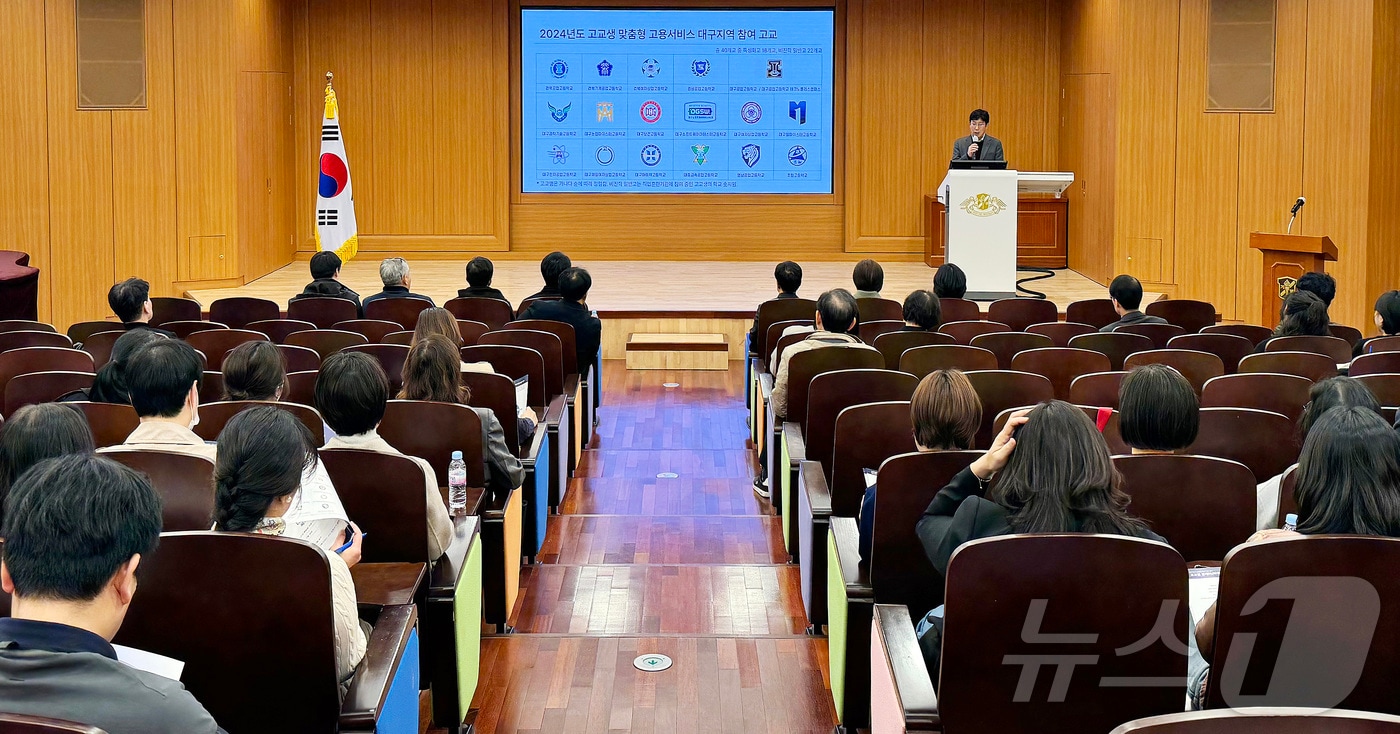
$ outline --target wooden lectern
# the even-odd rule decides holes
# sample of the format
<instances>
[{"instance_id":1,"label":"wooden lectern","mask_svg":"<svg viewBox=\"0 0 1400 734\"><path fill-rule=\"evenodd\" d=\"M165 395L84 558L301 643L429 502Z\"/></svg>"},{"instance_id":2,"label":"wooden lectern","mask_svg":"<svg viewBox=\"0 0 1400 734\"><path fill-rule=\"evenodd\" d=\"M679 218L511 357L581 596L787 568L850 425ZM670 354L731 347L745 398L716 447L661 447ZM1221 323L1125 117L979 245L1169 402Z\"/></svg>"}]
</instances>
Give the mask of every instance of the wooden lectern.
<instances>
[{"instance_id":1,"label":"wooden lectern","mask_svg":"<svg viewBox=\"0 0 1400 734\"><path fill-rule=\"evenodd\" d=\"M1337 250L1333 242L1327 236L1313 236L1251 232L1249 246L1262 252L1263 258L1263 276L1260 321L1260 325L1271 326L1278 322L1283 299L1295 289L1297 280L1307 271L1324 272L1324 262L1337 260Z\"/></svg>"}]
</instances>

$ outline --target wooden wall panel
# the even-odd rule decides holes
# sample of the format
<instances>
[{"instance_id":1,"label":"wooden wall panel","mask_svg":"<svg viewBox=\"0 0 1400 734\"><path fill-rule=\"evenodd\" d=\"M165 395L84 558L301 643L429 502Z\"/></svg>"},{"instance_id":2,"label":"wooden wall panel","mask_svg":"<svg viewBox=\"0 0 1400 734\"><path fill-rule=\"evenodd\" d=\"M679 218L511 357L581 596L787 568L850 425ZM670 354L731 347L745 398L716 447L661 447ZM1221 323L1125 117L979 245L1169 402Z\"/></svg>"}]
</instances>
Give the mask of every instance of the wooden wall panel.
<instances>
[{"instance_id":1,"label":"wooden wall panel","mask_svg":"<svg viewBox=\"0 0 1400 734\"><path fill-rule=\"evenodd\" d=\"M1077 74L1110 73L1114 70L1118 39L1118 7L1120 0L1064 0L1061 5L1063 15L1061 23L1061 73L1068 75Z\"/></svg>"},{"instance_id":2,"label":"wooden wall panel","mask_svg":"<svg viewBox=\"0 0 1400 734\"><path fill-rule=\"evenodd\" d=\"M1060 170L1072 171L1077 179L1065 193L1070 203L1069 265L1073 269L1103 284L1112 278L1114 177L1113 161L1116 145L1112 107L1112 76L1107 74L1074 74L1063 76L1062 122L1060 133Z\"/></svg>"},{"instance_id":3,"label":"wooden wall panel","mask_svg":"<svg viewBox=\"0 0 1400 734\"><path fill-rule=\"evenodd\" d=\"M1371 173L1369 185L1369 201L1367 285L1356 326L1370 332L1372 328L1371 315L1375 298L1383 291L1400 288L1400 123L1400 64L1400 5L1392 0L1375 0L1373 21L1375 43L1372 62Z\"/></svg>"},{"instance_id":4,"label":"wooden wall panel","mask_svg":"<svg viewBox=\"0 0 1400 734\"><path fill-rule=\"evenodd\" d=\"M1003 141L1010 166L1025 171L1057 171L1057 129L1059 105L1059 36L1056 12L1043 0L1002 0L984 5L984 42L976 52L985 63L981 73L974 73L981 85L980 106L988 110L993 119L988 132ZM933 77L930 82L930 99L938 94L939 86L961 86L964 75L955 74L947 77ZM957 57L956 49L936 50L941 46L928 46L930 56L945 58L958 65L966 65L966 60ZM967 134L965 111L961 117L958 137ZM959 4L943 4L946 8L957 9ZM950 139L945 146L952 152ZM940 162L931 157L930 164ZM945 167L932 165L937 170Z\"/></svg>"},{"instance_id":5,"label":"wooden wall panel","mask_svg":"<svg viewBox=\"0 0 1400 734\"><path fill-rule=\"evenodd\" d=\"M45 45L45 0L8 0L0 4L0 54L0 89L6 90L6 102L0 105L0 150L6 151L5 171L0 180L0 247L28 252L33 266L43 269L39 283L39 318L47 318L51 307L50 292L48 130L48 113Z\"/></svg>"},{"instance_id":6,"label":"wooden wall panel","mask_svg":"<svg viewBox=\"0 0 1400 734\"><path fill-rule=\"evenodd\" d=\"M324 74L334 72L344 141L355 195L357 224L361 233L381 232L374 207L376 189L375 164L374 94L371 27L372 19L370 0L306 0L305 6L300 3L294 17L305 17L305 22L293 25L297 34L294 78L297 89L295 100L294 123L297 130L297 168L298 178L297 237L299 249L314 249L314 204L318 179L317 162L320 150L320 121L324 107Z\"/></svg>"},{"instance_id":7,"label":"wooden wall panel","mask_svg":"<svg viewBox=\"0 0 1400 734\"><path fill-rule=\"evenodd\" d=\"M376 180L375 197L356 200L375 210L375 232L385 234L433 234L435 185L433 169L435 160L441 165L466 165L466 161L441 161L432 145L435 125L433 110L434 84L433 33L434 17L432 0L372 0L372 86L375 102L373 111L376 143L372 150Z\"/></svg>"},{"instance_id":8,"label":"wooden wall panel","mask_svg":"<svg viewBox=\"0 0 1400 734\"><path fill-rule=\"evenodd\" d=\"M236 40L238 47L238 70L243 71L265 71L292 72L292 15L294 3L284 0L239 0L239 31Z\"/></svg>"}]
</instances>

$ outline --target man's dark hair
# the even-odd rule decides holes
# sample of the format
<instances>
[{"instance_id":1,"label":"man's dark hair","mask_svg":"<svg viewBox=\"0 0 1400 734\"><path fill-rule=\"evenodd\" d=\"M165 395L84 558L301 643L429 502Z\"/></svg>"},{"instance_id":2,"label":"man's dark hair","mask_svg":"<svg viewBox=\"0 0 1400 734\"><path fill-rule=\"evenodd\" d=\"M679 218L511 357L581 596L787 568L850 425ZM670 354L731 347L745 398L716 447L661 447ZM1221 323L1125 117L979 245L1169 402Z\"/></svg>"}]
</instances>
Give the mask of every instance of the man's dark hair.
<instances>
[{"instance_id":1,"label":"man's dark hair","mask_svg":"<svg viewBox=\"0 0 1400 734\"><path fill-rule=\"evenodd\" d=\"M89 399L94 402L102 402L122 404L131 404L126 379L127 364L131 356L151 343L169 339L163 334L153 329L132 329L116 339L108 362L97 370L92 387L89 391Z\"/></svg>"},{"instance_id":2,"label":"man's dark hair","mask_svg":"<svg viewBox=\"0 0 1400 734\"><path fill-rule=\"evenodd\" d=\"M71 405L63 403L43 403L19 408L0 427L0 505L4 502L10 488L26 470L46 459L77 453L90 453L95 450L94 439L86 419ZM1 505L0 520L4 517Z\"/></svg>"},{"instance_id":3,"label":"man's dark hair","mask_svg":"<svg viewBox=\"0 0 1400 734\"><path fill-rule=\"evenodd\" d=\"M18 597L68 601L89 601L95 599L117 571L135 555L149 556L156 549L162 525L162 501L144 476L116 462L91 453L79 453L46 460L27 471L12 488L5 505L3 557Z\"/></svg>"},{"instance_id":4,"label":"man's dark hair","mask_svg":"<svg viewBox=\"0 0 1400 734\"><path fill-rule=\"evenodd\" d=\"M879 291L883 288L884 276L883 270L879 263L872 259L867 258L858 262L853 271L853 282L857 290L868 291Z\"/></svg>"},{"instance_id":5,"label":"man's dark hair","mask_svg":"<svg viewBox=\"0 0 1400 734\"><path fill-rule=\"evenodd\" d=\"M314 391L315 406L325 421L337 435L359 435L375 428L383 418L390 390L387 374L376 359L366 353L341 351L327 358L321 367L315 382Z\"/></svg>"},{"instance_id":6,"label":"man's dark hair","mask_svg":"<svg viewBox=\"0 0 1400 734\"><path fill-rule=\"evenodd\" d=\"M983 109L979 108L971 111L969 118L969 122L979 120L986 124L990 124L990 117L988 112Z\"/></svg>"},{"instance_id":7,"label":"man's dark hair","mask_svg":"<svg viewBox=\"0 0 1400 734\"><path fill-rule=\"evenodd\" d=\"M966 276L960 267L955 264L945 262L936 270L933 280L933 290L935 295L940 298L963 298L966 293Z\"/></svg>"},{"instance_id":8,"label":"man's dark hair","mask_svg":"<svg viewBox=\"0 0 1400 734\"><path fill-rule=\"evenodd\" d=\"M941 305L937 297L927 290L917 290L910 293L903 302L903 318L905 322L915 324L927 331L935 331L941 324Z\"/></svg>"},{"instance_id":9,"label":"man's dark hair","mask_svg":"<svg viewBox=\"0 0 1400 734\"><path fill-rule=\"evenodd\" d=\"M343 263L341 259L335 252L327 251L321 251L312 256L310 262L310 273L313 279L333 278Z\"/></svg>"},{"instance_id":10,"label":"man's dark hair","mask_svg":"<svg viewBox=\"0 0 1400 734\"><path fill-rule=\"evenodd\" d=\"M476 287L490 286L494 275L494 264L487 258L478 256L470 260L466 266L465 274L467 283L471 286Z\"/></svg>"},{"instance_id":11,"label":"man's dark hair","mask_svg":"<svg viewBox=\"0 0 1400 734\"><path fill-rule=\"evenodd\" d=\"M1109 296L1126 310L1138 310L1143 296L1143 289L1138 279L1132 276L1124 274L1114 278L1109 287Z\"/></svg>"},{"instance_id":12,"label":"man's dark hair","mask_svg":"<svg viewBox=\"0 0 1400 734\"><path fill-rule=\"evenodd\" d=\"M1195 442L1199 428L1199 400L1191 384L1176 369L1160 364L1148 364L1131 370L1122 380L1119 397L1120 431L1125 444L1134 448L1157 451L1181 451Z\"/></svg>"},{"instance_id":13,"label":"man's dark hair","mask_svg":"<svg viewBox=\"0 0 1400 734\"><path fill-rule=\"evenodd\" d=\"M817 302L817 309L822 321L822 328L827 331L840 334L848 333L857 327L858 305L853 295L848 291L839 288L822 293Z\"/></svg>"},{"instance_id":14,"label":"man's dark hair","mask_svg":"<svg viewBox=\"0 0 1400 734\"><path fill-rule=\"evenodd\" d=\"M802 267L794 261L783 261L775 267L774 276L780 290L784 293L795 294L802 284Z\"/></svg>"},{"instance_id":15,"label":"man's dark hair","mask_svg":"<svg viewBox=\"0 0 1400 734\"><path fill-rule=\"evenodd\" d=\"M108 294L108 304L115 315L124 323L132 322L141 316L144 304L149 299L150 287L147 281L137 278L129 278L112 286Z\"/></svg>"},{"instance_id":16,"label":"man's dark hair","mask_svg":"<svg viewBox=\"0 0 1400 734\"><path fill-rule=\"evenodd\" d=\"M276 400L279 388L285 395L288 389L285 358L272 342L263 340L242 343L226 354L221 367L224 385L223 400Z\"/></svg>"},{"instance_id":17,"label":"man's dark hair","mask_svg":"<svg viewBox=\"0 0 1400 734\"><path fill-rule=\"evenodd\" d=\"M563 299L573 302L580 302L584 301L591 286L591 277L585 269L572 266L561 273L558 280L560 292Z\"/></svg>"},{"instance_id":18,"label":"man's dark hair","mask_svg":"<svg viewBox=\"0 0 1400 734\"><path fill-rule=\"evenodd\" d=\"M546 287L557 287L560 274L572 266L570 258L562 252L556 251L548 254L541 261L540 270Z\"/></svg>"},{"instance_id":19,"label":"man's dark hair","mask_svg":"<svg viewBox=\"0 0 1400 734\"><path fill-rule=\"evenodd\" d=\"M202 362L196 350L183 340L167 339L150 343L133 354L128 360L124 374L132 405L140 417L174 417L180 413L192 385L196 386L202 381Z\"/></svg>"},{"instance_id":20,"label":"man's dark hair","mask_svg":"<svg viewBox=\"0 0 1400 734\"><path fill-rule=\"evenodd\" d=\"M1296 289L1310 292L1318 296L1329 309L1336 294L1336 281L1330 274L1313 271L1304 274L1297 280Z\"/></svg>"}]
</instances>

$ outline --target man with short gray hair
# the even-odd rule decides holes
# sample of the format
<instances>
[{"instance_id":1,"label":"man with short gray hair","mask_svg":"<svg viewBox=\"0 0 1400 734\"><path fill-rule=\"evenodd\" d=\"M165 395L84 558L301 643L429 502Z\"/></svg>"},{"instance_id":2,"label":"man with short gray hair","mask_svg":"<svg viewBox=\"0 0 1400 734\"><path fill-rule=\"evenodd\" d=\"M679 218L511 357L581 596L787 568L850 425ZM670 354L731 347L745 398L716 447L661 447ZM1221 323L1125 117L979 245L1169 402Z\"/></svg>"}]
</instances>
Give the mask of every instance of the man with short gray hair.
<instances>
[{"instance_id":1,"label":"man with short gray hair","mask_svg":"<svg viewBox=\"0 0 1400 734\"><path fill-rule=\"evenodd\" d=\"M406 260L400 257L391 257L381 261L379 272L383 286L383 291L367 297L363 301L366 306L373 301L389 298L417 298L425 300L432 304L432 299L427 296L410 292L411 280L411 275L409 266Z\"/></svg>"}]
</instances>

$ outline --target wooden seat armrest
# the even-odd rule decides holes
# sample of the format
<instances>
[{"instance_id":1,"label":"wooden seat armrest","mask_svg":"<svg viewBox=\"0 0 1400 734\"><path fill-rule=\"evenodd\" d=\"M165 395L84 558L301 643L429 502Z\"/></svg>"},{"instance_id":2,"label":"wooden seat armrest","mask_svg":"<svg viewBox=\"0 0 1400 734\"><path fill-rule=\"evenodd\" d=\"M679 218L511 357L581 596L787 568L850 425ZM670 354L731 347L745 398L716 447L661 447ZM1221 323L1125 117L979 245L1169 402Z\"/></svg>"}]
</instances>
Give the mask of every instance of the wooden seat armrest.
<instances>
[{"instance_id":1,"label":"wooden seat armrest","mask_svg":"<svg viewBox=\"0 0 1400 734\"><path fill-rule=\"evenodd\" d=\"M789 460L794 463L805 461L805 440L799 423L791 422L784 422L781 427L783 438L787 446Z\"/></svg>"},{"instance_id":2,"label":"wooden seat armrest","mask_svg":"<svg viewBox=\"0 0 1400 734\"><path fill-rule=\"evenodd\" d=\"M541 425L537 423L537 428L532 437L530 443L520 449L518 456L524 466L527 470L533 468L538 459L539 454L546 436L547 430L541 430Z\"/></svg>"},{"instance_id":3,"label":"wooden seat armrest","mask_svg":"<svg viewBox=\"0 0 1400 734\"><path fill-rule=\"evenodd\" d=\"M367 642L365 657L357 668L341 709L339 720L341 731L374 731L385 701L417 621L417 608L413 605L385 607L379 615Z\"/></svg>"},{"instance_id":4,"label":"wooden seat armrest","mask_svg":"<svg viewBox=\"0 0 1400 734\"><path fill-rule=\"evenodd\" d=\"M567 413L567 404L563 395L557 395L550 399L548 403L543 410L536 410L537 414L541 422L553 426L557 426L561 421L565 420Z\"/></svg>"},{"instance_id":5,"label":"wooden seat armrest","mask_svg":"<svg viewBox=\"0 0 1400 734\"><path fill-rule=\"evenodd\" d=\"M579 373L571 373L565 376L563 389L563 393L568 403L572 404L579 387L581 380Z\"/></svg>"},{"instance_id":6,"label":"wooden seat armrest","mask_svg":"<svg viewBox=\"0 0 1400 734\"><path fill-rule=\"evenodd\" d=\"M774 377L770 374L765 372L759 375L759 384L763 399L766 403L770 399L774 386Z\"/></svg>"},{"instance_id":7,"label":"wooden seat armrest","mask_svg":"<svg viewBox=\"0 0 1400 734\"><path fill-rule=\"evenodd\" d=\"M453 536L442 557L435 561L429 575L429 596L452 598L462 573L466 570L466 561L473 545L479 538L481 518L472 516L455 517Z\"/></svg>"},{"instance_id":8,"label":"wooden seat armrest","mask_svg":"<svg viewBox=\"0 0 1400 734\"><path fill-rule=\"evenodd\" d=\"M895 684L906 724L918 723L930 727L940 726L936 695L906 606L876 604L874 610L874 633L881 636L887 656L886 661Z\"/></svg>"},{"instance_id":9,"label":"wooden seat armrest","mask_svg":"<svg viewBox=\"0 0 1400 734\"><path fill-rule=\"evenodd\" d=\"M829 517L831 513L831 497L822 465L818 462L803 460L800 465L799 476L799 484L806 495L810 509L814 518Z\"/></svg>"},{"instance_id":10,"label":"wooden seat armrest","mask_svg":"<svg viewBox=\"0 0 1400 734\"><path fill-rule=\"evenodd\" d=\"M829 533L836 549L836 555L842 580L845 585L847 597L853 599L874 597L867 566L861 562L859 552L859 530L857 518L839 517L830 517Z\"/></svg>"},{"instance_id":11,"label":"wooden seat armrest","mask_svg":"<svg viewBox=\"0 0 1400 734\"><path fill-rule=\"evenodd\" d=\"M499 520L504 519L512 492L488 492L484 495L481 507L480 516L483 520Z\"/></svg>"}]
</instances>

